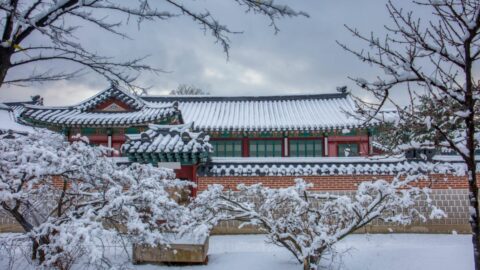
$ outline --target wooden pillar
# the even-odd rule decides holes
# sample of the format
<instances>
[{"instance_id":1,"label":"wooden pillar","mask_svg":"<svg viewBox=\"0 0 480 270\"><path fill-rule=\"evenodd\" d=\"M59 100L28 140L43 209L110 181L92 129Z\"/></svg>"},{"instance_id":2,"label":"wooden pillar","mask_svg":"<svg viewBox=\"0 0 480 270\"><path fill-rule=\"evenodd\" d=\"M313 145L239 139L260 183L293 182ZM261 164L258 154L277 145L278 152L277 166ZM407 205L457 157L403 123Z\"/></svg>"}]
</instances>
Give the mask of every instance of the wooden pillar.
<instances>
[{"instance_id":1,"label":"wooden pillar","mask_svg":"<svg viewBox=\"0 0 480 270\"><path fill-rule=\"evenodd\" d=\"M190 181L194 183L198 186L198 182L197 171L198 164L193 164L191 165L181 165L180 169L176 169L174 170L178 179L186 180ZM192 187L190 191L191 191L191 196L194 197L197 195L197 189L196 187Z\"/></svg>"},{"instance_id":2,"label":"wooden pillar","mask_svg":"<svg viewBox=\"0 0 480 270\"><path fill-rule=\"evenodd\" d=\"M328 136L325 135L324 138L324 156L328 157L329 155L329 143Z\"/></svg>"},{"instance_id":3,"label":"wooden pillar","mask_svg":"<svg viewBox=\"0 0 480 270\"><path fill-rule=\"evenodd\" d=\"M247 135L244 135L243 139L242 137L242 157L248 157L250 156L249 151L249 141Z\"/></svg>"},{"instance_id":4,"label":"wooden pillar","mask_svg":"<svg viewBox=\"0 0 480 270\"><path fill-rule=\"evenodd\" d=\"M113 131L110 127L108 130L107 128L107 146L108 148L112 148L112 135ZM114 156L114 151L111 151L111 152L110 156Z\"/></svg>"},{"instance_id":5,"label":"wooden pillar","mask_svg":"<svg viewBox=\"0 0 480 270\"><path fill-rule=\"evenodd\" d=\"M373 147L372 140L373 142L372 133L369 129L367 133L368 139L368 147L369 151L368 155L373 155Z\"/></svg>"}]
</instances>

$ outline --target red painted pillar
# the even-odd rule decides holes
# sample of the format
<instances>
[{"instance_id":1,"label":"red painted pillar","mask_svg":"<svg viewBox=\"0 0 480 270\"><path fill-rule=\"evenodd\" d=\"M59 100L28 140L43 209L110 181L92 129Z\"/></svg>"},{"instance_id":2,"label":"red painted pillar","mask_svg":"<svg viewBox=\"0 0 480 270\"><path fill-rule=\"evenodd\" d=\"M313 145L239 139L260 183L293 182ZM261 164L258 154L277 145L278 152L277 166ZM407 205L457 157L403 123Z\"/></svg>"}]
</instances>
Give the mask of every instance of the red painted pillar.
<instances>
[{"instance_id":1,"label":"red painted pillar","mask_svg":"<svg viewBox=\"0 0 480 270\"><path fill-rule=\"evenodd\" d=\"M337 157L338 155L337 143L335 142L333 142L329 141L328 146L328 153L330 157Z\"/></svg>"},{"instance_id":2,"label":"red painted pillar","mask_svg":"<svg viewBox=\"0 0 480 270\"><path fill-rule=\"evenodd\" d=\"M361 142L359 148L359 152L360 156L368 156L369 154L369 143L367 142Z\"/></svg>"},{"instance_id":3,"label":"red painted pillar","mask_svg":"<svg viewBox=\"0 0 480 270\"><path fill-rule=\"evenodd\" d=\"M175 173L177 178L183 180L187 180L192 182L196 185L198 185L197 169L198 165L181 165L181 168L179 169L174 170ZM191 197L195 197L197 193L197 187L193 187L192 189L191 187Z\"/></svg>"},{"instance_id":4,"label":"red painted pillar","mask_svg":"<svg viewBox=\"0 0 480 270\"><path fill-rule=\"evenodd\" d=\"M250 156L249 151L249 141L247 137L243 137L245 138L242 138L242 157L248 157Z\"/></svg>"},{"instance_id":5,"label":"red painted pillar","mask_svg":"<svg viewBox=\"0 0 480 270\"><path fill-rule=\"evenodd\" d=\"M198 184L197 169L198 165L193 165L191 171L191 180L196 186L191 189L191 195L194 199L196 197L198 189Z\"/></svg>"}]
</instances>

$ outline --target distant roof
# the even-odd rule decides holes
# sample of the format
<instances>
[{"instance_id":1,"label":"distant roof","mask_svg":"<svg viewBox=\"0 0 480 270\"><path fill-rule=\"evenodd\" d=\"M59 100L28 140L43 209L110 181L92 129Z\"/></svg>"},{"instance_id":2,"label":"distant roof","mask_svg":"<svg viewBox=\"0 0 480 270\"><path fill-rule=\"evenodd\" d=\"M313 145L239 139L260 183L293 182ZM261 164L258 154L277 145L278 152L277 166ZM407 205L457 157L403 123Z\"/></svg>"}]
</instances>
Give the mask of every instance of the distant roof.
<instances>
[{"instance_id":1,"label":"distant roof","mask_svg":"<svg viewBox=\"0 0 480 270\"><path fill-rule=\"evenodd\" d=\"M92 97L87 99L76 105L70 106L83 111L86 111L95 108L99 104L111 98L115 98L123 102L128 105L134 109L140 109L144 107L145 103L139 98L126 90L121 89L119 86L113 85L111 87L105 90L100 92Z\"/></svg>"},{"instance_id":2,"label":"distant roof","mask_svg":"<svg viewBox=\"0 0 480 270\"><path fill-rule=\"evenodd\" d=\"M349 93L334 93L328 94L265 96L141 96L142 99L151 103L165 106L174 102L178 102L180 111L185 122L195 122L195 130L218 131L228 130L233 131L277 131L300 130L325 130L361 127L363 123L348 114L355 114L355 104Z\"/></svg>"},{"instance_id":3,"label":"distant roof","mask_svg":"<svg viewBox=\"0 0 480 270\"><path fill-rule=\"evenodd\" d=\"M30 126L24 125L18 122L15 113L11 107L5 104L1 103L0 104L0 133L4 133L11 130L11 131L20 132L30 132L34 131L34 128Z\"/></svg>"},{"instance_id":4,"label":"distant roof","mask_svg":"<svg viewBox=\"0 0 480 270\"><path fill-rule=\"evenodd\" d=\"M29 100L31 101L26 101L8 102L3 102L3 104L7 106L13 110L15 116L18 117L23 111L25 107L25 105L35 105L39 103L37 101Z\"/></svg>"},{"instance_id":5,"label":"distant roof","mask_svg":"<svg viewBox=\"0 0 480 270\"><path fill-rule=\"evenodd\" d=\"M324 94L309 94L287 95L270 95L248 96L229 96L207 95L160 95L140 96L143 100L153 102L173 102L177 101L186 102L214 102L225 101L229 102L236 101L286 101L310 99L325 99L344 98L350 95L347 93L328 93Z\"/></svg>"}]
</instances>

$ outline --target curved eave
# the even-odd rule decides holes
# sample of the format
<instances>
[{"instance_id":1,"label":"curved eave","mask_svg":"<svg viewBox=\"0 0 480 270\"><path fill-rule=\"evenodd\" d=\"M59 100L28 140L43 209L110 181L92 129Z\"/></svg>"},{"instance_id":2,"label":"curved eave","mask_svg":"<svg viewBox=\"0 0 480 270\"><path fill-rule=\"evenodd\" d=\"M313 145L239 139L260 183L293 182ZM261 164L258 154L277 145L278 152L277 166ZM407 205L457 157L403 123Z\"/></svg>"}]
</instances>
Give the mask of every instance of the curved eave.
<instances>
[{"instance_id":1,"label":"curved eave","mask_svg":"<svg viewBox=\"0 0 480 270\"><path fill-rule=\"evenodd\" d=\"M162 121L179 114L179 112L175 110L164 112L149 117L145 116L138 120L133 117L127 115L128 113L117 118L103 118L105 117L87 119L89 118L67 119L60 121L57 120L65 116L53 116L51 121L49 120L41 120L44 116L40 113L34 112L37 113L33 117L30 115L34 114L34 113L22 114L21 118L31 123L38 125L62 127L90 127L94 128L101 127L119 127L146 126L150 124ZM143 115L141 113L135 112L139 115ZM35 117L35 116L41 115L39 117ZM109 112L104 114L110 114Z\"/></svg>"}]
</instances>

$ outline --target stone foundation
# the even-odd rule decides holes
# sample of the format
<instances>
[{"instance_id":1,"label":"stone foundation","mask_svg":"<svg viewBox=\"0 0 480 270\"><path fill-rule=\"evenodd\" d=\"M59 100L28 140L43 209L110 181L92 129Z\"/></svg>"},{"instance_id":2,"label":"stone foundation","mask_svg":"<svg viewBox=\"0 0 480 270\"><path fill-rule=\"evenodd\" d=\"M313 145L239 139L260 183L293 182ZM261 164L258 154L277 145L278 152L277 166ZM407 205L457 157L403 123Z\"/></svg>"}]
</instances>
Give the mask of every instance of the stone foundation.
<instances>
[{"instance_id":1,"label":"stone foundation","mask_svg":"<svg viewBox=\"0 0 480 270\"><path fill-rule=\"evenodd\" d=\"M1 209L0 210L0 233L7 232L22 232L23 230L21 226L16 222L14 218L10 217L8 213Z\"/></svg>"}]
</instances>

